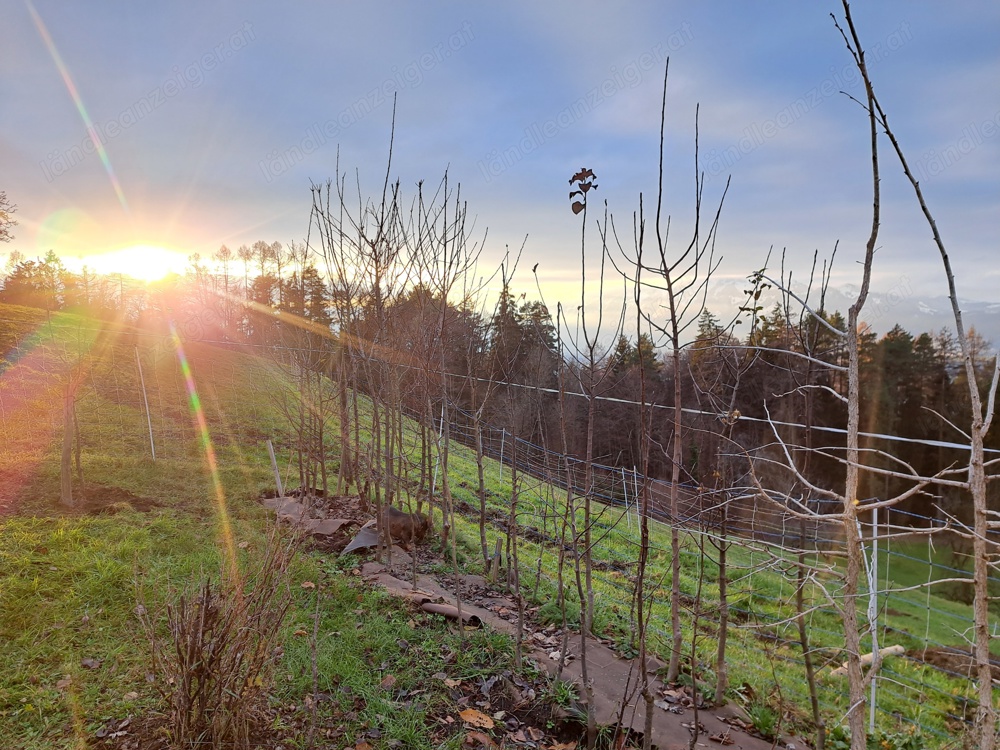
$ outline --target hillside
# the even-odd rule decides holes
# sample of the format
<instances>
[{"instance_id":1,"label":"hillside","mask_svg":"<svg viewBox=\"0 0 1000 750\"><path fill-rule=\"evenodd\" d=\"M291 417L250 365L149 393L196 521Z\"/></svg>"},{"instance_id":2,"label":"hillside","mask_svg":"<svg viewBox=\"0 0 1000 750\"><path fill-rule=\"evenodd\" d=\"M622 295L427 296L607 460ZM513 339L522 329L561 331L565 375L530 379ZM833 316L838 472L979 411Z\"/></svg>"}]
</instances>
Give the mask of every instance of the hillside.
<instances>
[{"instance_id":1,"label":"hillside","mask_svg":"<svg viewBox=\"0 0 1000 750\"><path fill-rule=\"evenodd\" d=\"M252 572L268 546L269 517L258 501L263 489L274 486L263 438L274 435L281 451L279 415L264 393L283 384L269 364L244 353L194 344L175 348L126 328L100 330L89 321L65 315L40 316L5 307L0 312L8 347L2 389L6 507L0 525L0 635L5 643L5 669L0 681L0 745L7 748L160 746L164 737L144 733L163 708L149 658L149 643L136 615L137 602L162 618L165 604L206 577L216 578L227 549L234 549L242 570ZM443 736L425 725L425 717L448 714L455 700L440 679L426 689L432 673L470 678L503 665L510 656L507 640L486 632L458 635L439 618L415 613L351 578L337 560L306 554L291 568L292 606L282 631L283 653L267 698L268 744L283 739L300 744L311 717L301 699L312 686L309 663L318 658L326 691L340 685L338 696L323 710L319 732L327 743L346 734L360 741L374 725L411 747L429 747ZM84 482L78 509L58 507L61 399L56 397L70 361L87 363L77 405ZM312 632L315 609L320 632L350 635L318 643L295 634ZM415 663L398 664L402 639L422 658ZM151 411L147 423L136 359L138 349ZM379 688L388 664L399 683L398 692ZM398 702L398 696L420 686L427 700ZM153 461L148 437L151 422L156 455Z\"/></svg>"},{"instance_id":2,"label":"hillside","mask_svg":"<svg viewBox=\"0 0 1000 750\"><path fill-rule=\"evenodd\" d=\"M5 514L0 552L0 634L8 644L9 667L0 679L0 723L13 733L4 747L71 747L116 720L149 712L159 705L154 683L148 683L148 644L134 614L139 595L148 611L158 611L182 588L216 572L230 554L250 570L266 545L269 517L258 501L274 485L265 440L273 440L285 478L295 465L288 402L297 390L278 353L181 341L121 326L103 326L76 316L1 307L0 330L7 347L0 391ZM406 609L351 584L343 563L319 551L304 554L292 569L294 598L282 638L285 656L276 667L271 704L301 704L312 683L310 662L323 663L324 692L346 683L365 698L345 732L376 725L386 736L409 737L407 747L430 747L433 723L454 699L443 684L424 705L401 712L403 728L384 719L395 711L378 691L395 642L403 640L427 657L389 671L415 688L443 670L463 678L509 668L511 642L484 632L471 637L474 648L446 646L457 634L427 617L416 624ZM794 614L795 582L779 549L732 536L729 551L730 611L729 698L785 728L809 734L810 721ZM880 727L887 736L921 732L928 746L937 746L962 726L974 690L969 679L933 668L931 654L962 647L970 608L924 591L880 595L880 645L901 643L907 656L888 663L879 696ZM579 601L568 586L566 613L556 607L565 490L522 474L517 517L522 590L538 622L579 621ZM621 507L601 510L595 521L595 585L600 602L593 631L628 656L634 648L633 573L636 556L637 520ZM718 566L706 552L713 538L693 525L682 536L686 681L711 698L718 613ZM459 515L456 558L466 570L480 571L476 453L456 443L450 457L449 478ZM75 382L80 452L76 510L58 507L63 400L67 382ZM669 528L658 524L653 533L652 641L664 659L668 653ZM895 548L883 580L910 585L949 574L946 561L924 541ZM818 669L842 661L838 624L816 587L805 594L810 635ZM512 477L509 467L487 458L488 543L505 542ZM844 683L826 676L820 684L822 705L832 727L845 708ZM317 611L323 633L358 632L358 639L310 639ZM274 714L301 740L302 714ZM404 453L418 450L419 429L406 421ZM830 586L837 562L817 555L815 565L831 576L818 581ZM331 457L338 456L336 421L330 418L327 432ZM323 580L324 596L319 600L299 583ZM450 554L440 549L436 569L448 570Z\"/></svg>"}]
</instances>

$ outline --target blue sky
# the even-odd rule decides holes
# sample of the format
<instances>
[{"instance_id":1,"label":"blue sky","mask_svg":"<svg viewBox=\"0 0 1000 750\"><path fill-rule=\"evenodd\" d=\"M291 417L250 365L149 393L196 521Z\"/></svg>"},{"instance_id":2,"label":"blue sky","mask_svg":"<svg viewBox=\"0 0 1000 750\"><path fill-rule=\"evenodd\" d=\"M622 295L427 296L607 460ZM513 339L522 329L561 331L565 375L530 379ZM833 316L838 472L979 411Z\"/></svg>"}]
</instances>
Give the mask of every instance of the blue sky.
<instances>
[{"instance_id":1,"label":"blue sky","mask_svg":"<svg viewBox=\"0 0 1000 750\"><path fill-rule=\"evenodd\" d=\"M841 241L834 281L842 287L858 281L857 267L870 219L870 181L865 114L839 90L863 96L847 52L830 18L835 2L480 3L136 3L0 0L0 186L20 208L12 249L33 257L51 248L68 259L142 244L208 256L222 244L302 240L307 232L311 184L334 176L338 144L342 167L358 169L363 188L380 188L391 123L391 94L399 95L393 175L406 186L437 181L445 168L460 183L480 236L489 230L483 260L495 262L526 239L516 286L533 293L532 265L549 297L568 296L578 273L578 219L569 211L568 178L582 166L596 171L602 197L624 227L643 193L649 206L655 196L659 100L664 60L669 56L666 206L682 235L692 212L694 109L700 103L701 152L708 204L716 201L729 174L733 177L719 232L720 278L741 279L762 265L769 248L787 249L788 265L799 269ZM1000 5L993 3L856 2L854 12L879 93L935 212L965 297L997 302L1000 198ZM915 295L945 294L940 261L898 164L883 150L884 210L875 288L905 288ZM91 147L83 119L52 52L56 51L104 145L107 164Z\"/></svg>"}]
</instances>

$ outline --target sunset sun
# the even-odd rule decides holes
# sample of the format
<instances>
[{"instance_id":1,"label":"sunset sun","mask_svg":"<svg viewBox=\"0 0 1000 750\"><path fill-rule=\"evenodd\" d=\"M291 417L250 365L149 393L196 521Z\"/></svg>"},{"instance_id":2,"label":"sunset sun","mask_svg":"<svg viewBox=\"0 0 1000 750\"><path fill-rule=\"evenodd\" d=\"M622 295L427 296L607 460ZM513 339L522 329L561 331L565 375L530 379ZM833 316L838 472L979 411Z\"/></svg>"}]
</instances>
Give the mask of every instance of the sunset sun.
<instances>
[{"instance_id":1,"label":"sunset sun","mask_svg":"<svg viewBox=\"0 0 1000 750\"><path fill-rule=\"evenodd\" d=\"M157 245L147 244L136 244L116 250L91 256L85 262L98 273L107 274L123 274L139 280L150 282L157 281L172 273L182 274L185 270L186 256L181 252Z\"/></svg>"}]
</instances>

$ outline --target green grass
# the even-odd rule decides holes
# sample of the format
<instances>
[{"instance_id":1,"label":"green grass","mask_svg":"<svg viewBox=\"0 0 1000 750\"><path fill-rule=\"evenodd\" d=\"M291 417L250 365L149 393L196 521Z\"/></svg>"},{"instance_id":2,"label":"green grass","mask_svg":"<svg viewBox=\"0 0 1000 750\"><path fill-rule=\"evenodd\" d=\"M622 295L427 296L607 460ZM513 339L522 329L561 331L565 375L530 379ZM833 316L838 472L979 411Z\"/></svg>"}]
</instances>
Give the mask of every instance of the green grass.
<instances>
[{"instance_id":1,"label":"green grass","mask_svg":"<svg viewBox=\"0 0 1000 750\"><path fill-rule=\"evenodd\" d=\"M21 393L18 411L5 410L0 423L5 440L0 455L0 473L16 475L21 515L0 518L0 629L10 665L0 676L0 738L2 747L68 747L108 719L154 706L153 692L146 681L146 648L133 612L139 580L151 606L218 567L224 522L198 421L176 351L161 338L108 336L92 362L77 406L83 442L83 470L87 483L122 489L155 504L150 512L94 517L57 511L59 438L61 434L60 379L68 361L81 361L96 337L92 324L72 316L46 317L24 309L0 308L0 341L21 343L0 378L0 394ZM322 583L320 661L328 724L356 713L356 729L388 719L407 747L426 747L427 717L450 699L431 676L441 671L463 678L510 663L507 639L479 634L472 649L455 648L452 634L435 618L421 617L347 580L334 561L306 556L295 573ZM291 385L279 366L238 351L188 343L185 352L215 455L228 520L237 540L259 545L269 519L255 498L274 483L263 439L273 438L284 470L290 457L290 427L280 411L280 397ZM794 583L786 566L735 541L729 552L730 605L734 609L728 659L733 696L749 687L762 707L782 711L805 727L807 698L793 614ZM595 556L606 569L594 572L598 605L594 630L628 649L632 646L631 581L638 552L634 519L630 530L621 510L596 507ZM879 693L880 720L888 731L917 720L937 732L949 731L944 712L958 712L974 686L907 659L892 659L885 667L893 682ZM879 640L919 651L928 640L959 646L972 609L930 589L881 596L881 620L890 630ZM689 606L682 615L686 660L694 640L696 678L712 685L719 567L699 554L697 533L683 532L680 587L689 603L702 576L702 609L696 637ZM311 630L312 597L302 592L289 618L275 700L295 704L312 686L309 639L293 633ZM556 548L522 539L520 546L522 586L543 619L561 621L555 607ZM670 529L654 524L649 580L654 646L665 659L669 643ZM556 538L566 493L528 478L520 502L519 524ZM933 553L928 569L926 544L891 545L887 581L908 587L942 575L942 552ZM818 663L842 661L839 622L813 587L807 591L809 633ZM453 444L450 481L455 500L478 507L474 452ZM510 472L486 461L489 511L507 513ZM478 528L474 518L459 518L460 560L469 570L480 570ZM846 683L830 677L821 681L821 698L828 721L838 721L846 707ZM153 462L134 347L141 358L158 458ZM567 598L576 613L580 607L571 574L567 576ZM417 451L418 432L408 423L405 450ZM390 672L398 681L390 693L378 687ZM85 658L102 659L99 670L80 666ZM487 534L491 551L500 531L490 526ZM410 691L423 689L429 695L409 701ZM333 441L339 433L332 419L327 433Z\"/></svg>"},{"instance_id":2,"label":"green grass","mask_svg":"<svg viewBox=\"0 0 1000 750\"><path fill-rule=\"evenodd\" d=\"M214 544L198 544L195 540L203 534L199 524L167 514L148 517L126 513L110 518L10 518L3 521L0 554L4 573L0 595L0 636L7 645L7 667L0 683L0 717L16 746L57 746L61 742L71 744L66 732L84 732L93 728L95 707L112 711L121 706L125 693L145 690L146 647L134 614L137 578L156 591L218 567ZM91 670L82 665L86 659L100 659L101 667Z\"/></svg>"},{"instance_id":3,"label":"green grass","mask_svg":"<svg viewBox=\"0 0 1000 750\"><path fill-rule=\"evenodd\" d=\"M345 743L363 740L363 727L378 728L383 738L401 741L404 747L421 748L437 747L428 729L428 716L445 714L454 709L454 700L440 675L452 680L474 681L509 668L513 653L510 639L487 630L466 631L463 638L440 617L409 609L397 600L381 592L360 586L335 563L317 562L320 603L319 640L317 650L318 688L329 700L320 704L319 719L321 724L337 724L344 715L355 712L353 736L344 736ZM308 636L292 637L287 643L279 682L285 681L291 694L303 695L312 690L312 656ZM312 633L313 621L309 615L312 596L306 596L290 618L289 627L294 631ZM460 737L448 740L443 747L460 747Z\"/></svg>"},{"instance_id":4,"label":"green grass","mask_svg":"<svg viewBox=\"0 0 1000 750\"><path fill-rule=\"evenodd\" d=\"M808 696L794 616L794 572L771 552L754 551L734 537L729 553L730 609L734 621L729 628L728 662L730 686L749 685L761 699L761 705L786 712L799 730L809 732ZM879 725L884 731L909 733L912 721L926 726L929 746L945 740L955 725L948 715L962 715L964 704L975 695L972 681L952 677L919 662L897 657L886 661L879 696ZM971 607L942 597L934 587L914 591L882 593L879 597L879 647L899 643L918 656L929 643L964 647L963 631L971 622ZM696 592L699 575L703 575L699 635L694 637L690 603L682 614L685 660L689 662L693 637L698 681L714 682L716 619L718 603L718 565L700 556L696 530L681 533L681 590L688 603ZM626 645L635 630L629 619L631 588L627 578L615 570L595 573L596 610L594 631ZM670 531L666 525L653 524L651 567L652 644L664 660L669 654ZM829 669L845 660L840 620L813 586L806 591L807 619L814 664ZM926 556L926 545L890 545L890 557L883 541L880 579L883 589L904 587L953 574L942 570L940 553L932 558L933 568L920 560L921 549ZM555 606L556 552L551 548L521 540L522 582L532 591L539 558L544 575L535 600L542 606L538 614L552 623L561 620ZM607 510L598 525L612 529L594 550L596 560L627 566L638 556L637 532L628 530L619 510ZM561 515L565 493L542 486L536 496L522 494L520 523L557 534L551 520L544 518L542 508L549 504L548 515ZM823 676L819 680L820 701L829 722L840 719L848 706L846 680ZM453 447L451 465L468 486L452 490L456 498L476 505L471 450ZM504 489L496 485L497 468L491 461L487 470L490 511L504 510ZM566 576L571 620L578 619L579 604L571 572ZM821 558L812 561L832 569L824 584L836 596L840 588L833 575L839 565ZM471 519L459 527L467 538L479 539L475 523ZM864 624L867 593L862 581L859 617ZM871 649L870 638L864 637L863 647ZM576 516L582 528L581 509ZM495 532L490 533L491 550Z\"/></svg>"},{"instance_id":5,"label":"green grass","mask_svg":"<svg viewBox=\"0 0 1000 750\"><path fill-rule=\"evenodd\" d=\"M199 521L184 514L167 511L151 514L125 513L108 518L7 519L0 540L0 567L4 572L0 594L0 636L6 645L5 670L0 679L0 734L5 748L73 747L94 734L104 721L156 707L157 695L146 679L148 646L134 612L139 592L149 611L158 611L177 592L219 569L220 547ZM398 739L411 748L434 748L427 727L428 717L455 708L446 683L432 676L443 672L450 679L471 680L510 668L513 647L509 638L485 630L464 633L464 641L442 618L411 610L405 604L367 586L332 561L307 555L295 566L295 584L307 580L319 584L316 590L293 587L297 599L285 625L285 654L275 674L274 700L279 704L298 703L312 688L312 615L317 591L320 598L319 638L316 648L320 690L327 698L318 711L319 726L337 727L360 741L367 728L378 727L383 737ZM243 564L252 567L254 549L263 544L259 520L241 519L236 525L236 538L248 544L240 553ZM284 713L290 738L298 737L309 712L302 709ZM88 658L101 661L95 670L83 665ZM396 682L389 688L382 682L391 674ZM461 737L442 746L458 748Z\"/></svg>"},{"instance_id":6,"label":"green grass","mask_svg":"<svg viewBox=\"0 0 1000 750\"><path fill-rule=\"evenodd\" d=\"M275 394L289 386L278 367L243 353L190 343L184 348L215 458L220 496L177 352L162 340L109 336L96 348L94 324L69 315L46 316L0 307L0 340L14 344L0 389L17 390L17 410L5 409L0 423L7 439L0 451L0 471L18 473L16 486L7 485L19 502L17 515L0 516L0 637L5 647L4 671L0 672L0 747L33 750L91 745L96 731L107 721L160 709L157 691L149 682L149 646L134 609L140 599L153 613L205 576L217 577L228 527L242 567L251 568L272 519L257 499L274 481L263 439L271 437L287 462L288 429ZM355 743L377 726L383 737L413 748L460 747L461 736L453 728L435 732L436 716L455 711L455 691L433 675L445 674L451 680L469 680L511 667L512 641L491 631L459 633L441 618L419 612L372 589L323 556L305 554L294 567L296 600L284 627L284 651L271 692L277 732L286 736L288 747L300 746L309 717L302 697L312 690L312 620L316 591L320 597L320 636L315 648L323 699L316 710L320 737L333 732L336 742ZM94 516L57 507L62 387L71 364L85 361L88 369L77 404L85 482L90 486L124 490L151 507L146 513L116 505L116 514ZM142 359L157 458L150 456L148 427L135 360L136 342ZM318 590L298 589L304 579L318 583Z\"/></svg>"}]
</instances>

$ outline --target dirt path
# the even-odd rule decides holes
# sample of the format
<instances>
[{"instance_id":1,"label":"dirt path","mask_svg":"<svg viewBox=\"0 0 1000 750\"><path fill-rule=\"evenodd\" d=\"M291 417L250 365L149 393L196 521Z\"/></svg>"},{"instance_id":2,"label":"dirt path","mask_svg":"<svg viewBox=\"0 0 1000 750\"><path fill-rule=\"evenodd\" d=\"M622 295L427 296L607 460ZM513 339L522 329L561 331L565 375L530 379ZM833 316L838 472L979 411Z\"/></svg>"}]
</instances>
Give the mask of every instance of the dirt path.
<instances>
[{"instance_id":1,"label":"dirt path","mask_svg":"<svg viewBox=\"0 0 1000 750\"><path fill-rule=\"evenodd\" d=\"M639 668L638 659L621 659L610 647L595 639L587 639L587 657L595 692L595 715L599 725L606 726L621 724L639 733L644 729L645 705L635 688ZM399 548L394 548L391 566L370 562L361 565L361 573L366 579L383 587L390 593L421 605L428 602L458 605L449 583L423 574L418 574L415 589L407 571L412 569L412 559ZM653 746L662 750L682 750L690 747L695 717L694 708L682 704L691 702L688 696L665 686L652 673L658 665L651 664L651 678L658 698L653 711ZM463 591L462 613L474 616L487 627L515 635L517 606L513 599L490 589L480 576L467 575L460 578ZM700 726L696 747L730 747L743 750L770 750L775 744L741 730L739 712L730 706L698 710ZM558 661L552 658L552 645L560 640L530 627L524 634L525 656L553 675L558 671ZM564 666L562 677L582 685L582 667L580 659L574 658ZM569 653L575 656L581 646L580 637L577 633L570 640ZM787 746L801 749L809 746L797 739Z\"/></svg>"},{"instance_id":2,"label":"dirt path","mask_svg":"<svg viewBox=\"0 0 1000 750\"><path fill-rule=\"evenodd\" d=\"M457 578L460 602L456 599L453 576L434 577L420 572L413 586L413 558L399 547L393 547L390 563L361 562L360 574L393 595L410 600L418 606L438 604L460 608L464 616L472 616L478 624L517 636L517 602L478 575L464 575ZM621 658L613 649L596 638L587 639L588 668L594 685L595 715L599 726L623 725L641 734L645 721L646 706L636 688L639 678L639 660ZM267 498L263 502L285 520L299 525L311 533L318 549L339 553L367 518L360 512L356 498L309 498ZM653 746L662 750L690 749L696 718L690 691L664 685L654 674L662 664L649 662L648 666L656 700L653 709ZM715 708L700 708L697 712L699 727L695 747L731 747L737 750L768 750L782 746L802 750L810 746L798 737L775 743L746 732L750 722L739 708L731 705ZM562 633L556 629L531 623L529 617L523 634L524 656L552 675L557 675ZM570 633L567 660L560 677L576 682L579 696L583 696L582 663L578 657L582 645L579 633ZM417 548L417 570L436 559L425 546ZM329 534L322 533L327 522L334 526Z\"/></svg>"}]
</instances>

